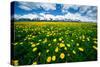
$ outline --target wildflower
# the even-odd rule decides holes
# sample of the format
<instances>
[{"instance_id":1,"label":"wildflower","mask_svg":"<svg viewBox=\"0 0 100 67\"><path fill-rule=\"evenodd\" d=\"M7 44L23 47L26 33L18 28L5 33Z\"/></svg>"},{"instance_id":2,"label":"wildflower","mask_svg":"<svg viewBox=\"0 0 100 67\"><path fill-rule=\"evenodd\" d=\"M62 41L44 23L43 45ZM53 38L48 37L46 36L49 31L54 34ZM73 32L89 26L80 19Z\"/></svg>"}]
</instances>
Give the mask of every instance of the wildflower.
<instances>
[{"instance_id":1,"label":"wildflower","mask_svg":"<svg viewBox=\"0 0 100 67\"><path fill-rule=\"evenodd\" d=\"M17 66L18 65L19 65L18 61L19 62L18 60L13 60L13 64Z\"/></svg>"},{"instance_id":2,"label":"wildflower","mask_svg":"<svg viewBox=\"0 0 100 67\"><path fill-rule=\"evenodd\" d=\"M79 46L79 43L75 44L78 46Z\"/></svg>"},{"instance_id":3,"label":"wildflower","mask_svg":"<svg viewBox=\"0 0 100 67\"><path fill-rule=\"evenodd\" d=\"M90 40L88 36L87 41L91 41Z\"/></svg>"},{"instance_id":4,"label":"wildflower","mask_svg":"<svg viewBox=\"0 0 100 67\"><path fill-rule=\"evenodd\" d=\"M49 37L48 33L46 36Z\"/></svg>"},{"instance_id":5,"label":"wildflower","mask_svg":"<svg viewBox=\"0 0 100 67\"><path fill-rule=\"evenodd\" d=\"M35 36L32 36L32 38L35 38Z\"/></svg>"},{"instance_id":6,"label":"wildflower","mask_svg":"<svg viewBox=\"0 0 100 67\"><path fill-rule=\"evenodd\" d=\"M59 48L58 50L58 47L56 47L55 52L58 52Z\"/></svg>"},{"instance_id":7,"label":"wildflower","mask_svg":"<svg viewBox=\"0 0 100 67\"><path fill-rule=\"evenodd\" d=\"M56 60L56 56L52 56L52 61L55 61Z\"/></svg>"},{"instance_id":8,"label":"wildflower","mask_svg":"<svg viewBox=\"0 0 100 67\"><path fill-rule=\"evenodd\" d=\"M60 56L61 59L64 59L65 55L64 53L61 53Z\"/></svg>"},{"instance_id":9,"label":"wildflower","mask_svg":"<svg viewBox=\"0 0 100 67\"><path fill-rule=\"evenodd\" d=\"M51 58L50 55L47 59L47 62L51 62Z\"/></svg>"},{"instance_id":10,"label":"wildflower","mask_svg":"<svg viewBox=\"0 0 100 67\"><path fill-rule=\"evenodd\" d=\"M78 48L80 52L81 50L83 53L84 49L80 47Z\"/></svg>"},{"instance_id":11,"label":"wildflower","mask_svg":"<svg viewBox=\"0 0 100 67\"><path fill-rule=\"evenodd\" d=\"M38 54L40 57L41 53L41 52L39 52Z\"/></svg>"},{"instance_id":12,"label":"wildflower","mask_svg":"<svg viewBox=\"0 0 100 67\"><path fill-rule=\"evenodd\" d=\"M59 38L59 41L62 41L62 38Z\"/></svg>"},{"instance_id":13,"label":"wildflower","mask_svg":"<svg viewBox=\"0 0 100 67\"><path fill-rule=\"evenodd\" d=\"M33 48L33 52L34 52L38 49L37 48L38 47Z\"/></svg>"},{"instance_id":14,"label":"wildflower","mask_svg":"<svg viewBox=\"0 0 100 67\"><path fill-rule=\"evenodd\" d=\"M47 54L49 51L50 50L46 50Z\"/></svg>"},{"instance_id":15,"label":"wildflower","mask_svg":"<svg viewBox=\"0 0 100 67\"><path fill-rule=\"evenodd\" d=\"M34 63L33 61L33 64L37 64L36 60Z\"/></svg>"},{"instance_id":16,"label":"wildflower","mask_svg":"<svg viewBox=\"0 0 100 67\"><path fill-rule=\"evenodd\" d=\"M64 41L61 42L64 43Z\"/></svg>"},{"instance_id":17,"label":"wildflower","mask_svg":"<svg viewBox=\"0 0 100 67\"><path fill-rule=\"evenodd\" d=\"M93 40L98 40L95 38L93 38Z\"/></svg>"},{"instance_id":18,"label":"wildflower","mask_svg":"<svg viewBox=\"0 0 100 67\"><path fill-rule=\"evenodd\" d=\"M17 42L13 44L15 45L19 44L17 43Z\"/></svg>"},{"instance_id":19,"label":"wildflower","mask_svg":"<svg viewBox=\"0 0 100 67\"><path fill-rule=\"evenodd\" d=\"M82 35L82 39L85 39L85 37L86 36Z\"/></svg>"},{"instance_id":20,"label":"wildflower","mask_svg":"<svg viewBox=\"0 0 100 67\"><path fill-rule=\"evenodd\" d=\"M57 40L58 39L53 39L53 42L56 42Z\"/></svg>"},{"instance_id":21,"label":"wildflower","mask_svg":"<svg viewBox=\"0 0 100 67\"><path fill-rule=\"evenodd\" d=\"M51 46L51 44L48 44L48 46Z\"/></svg>"},{"instance_id":22,"label":"wildflower","mask_svg":"<svg viewBox=\"0 0 100 67\"><path fill-rule=\"evenodd\" d=\"M67 47L70 47L70 44L67 44Z\"/></svg>"},{"instance_id":23,"label":"wildflower","mask_svg":"<svg viewBox=\"0 0 100 67\"><path fill-rule=\"evenodd\" d=\"M67 50L67 47L64 47L64 50Z\"/></svg>"},{"instance_id":24,"label":"wildflower","mask_svg":"<svg viewBox=\"0 0 100 67\"><path fill-rule=\"evenodd\" d=\"M42 41L40 38L39 42Z\"/></svg>"},{"instance_id":25,"label":"wildflower","mask_svg":"<svg viewBox=\"0 0 100 67\"><path fill-rule=\"evenodd\" d=\"M23 42L20 42L20 44L23 44Z\"/></svg>"},{"instance_id":26,"label":"wildflower","mask_svg":"<svg viewBox=\"0 0 100 67\"><path fill-rule=\"evenodd\" d=\"M70 56L69 52L67 55Z\"/></svg>"},{"instance_id":27,"label":"wildflower","mask_svg":"<svg viewBox=\"0 0 100 67\"><path fill-rule=\"evenodd\" d=\"M70 40L73 42L75 40Z\"/></svg>"},{"instance_id":28,"label":"wildflower","mask_svg":"<svg viewBox=\"0 0 100 67\"><path fill-rule=\"evenodd\" d=\"M94 41L95 44L97 44L97 41Z\"/></svg>"},{"instance_id":29,"label":"wildflower","mask_svg":"<svg viewBox=\"0 0 100 67\"><path fill-rule=\"evenodd\" d=\"M96 50L97 50L97 47L95 46L92 47Z\"/></svg>"},{"instance_id":30,"label":"wildflower","mask_svg":"<svg viewBox=\"0 0 100 67\"><path fill-rule=\"evenodd\" d=\"M36 43L36 45L39 45L41 43Z\"/></svg>"},{"instance_id":31,"label":"wildflower","mask_svg":"<svg viewBox=\"0 0 100 67\"><path fill-rule=\"evenodd\" d=\"M45 38L43 42L44 43L48 42L47 41L47 38Z\"/></svg>"},{"instance_id":32,"label":"wildflower","mask_svg":"<svg viewBox=\"0 0 100 67\"><path fill-rule=\"evenodd\" d=\"M76 51L75 50L71 51L74 53L72 54L76 54Z\"/></svg>"},{"instance_id":33,"label":"wildflower","mask_svg":"<svg viewBox=\"0 0 100 67\"><path fill-rule=\"evenodd\" d=\"M83 39L82 41L84 42L86 40Z\"/></svg>"},{"instance_id":34,"label":"wildflower","mask_svg":"<svg viewBox=\"0 0 100 67\"><path fill-rule=\"evenodd\" d=\"M31 40L31 38L28 38L28 40Z\"/></svg>"},{"instance_id":35,"label":"wildflower","mask_svg":"<svg viewBox=\"0 0 100 67\"><path fill-rule=\"evenodd\" d=\"M61 43L60 42L60 47L65 47L65 44Z\"/></svg>"},{"instance_id":36,"label":"wildflower","mask_svg":"<svg viewBox=\"0 0 100 67\"><path fill-rule=\"evenodd\" d=\"M32 44L31 47L35 47L35 44Z\"/></svg>"}]
</instances>

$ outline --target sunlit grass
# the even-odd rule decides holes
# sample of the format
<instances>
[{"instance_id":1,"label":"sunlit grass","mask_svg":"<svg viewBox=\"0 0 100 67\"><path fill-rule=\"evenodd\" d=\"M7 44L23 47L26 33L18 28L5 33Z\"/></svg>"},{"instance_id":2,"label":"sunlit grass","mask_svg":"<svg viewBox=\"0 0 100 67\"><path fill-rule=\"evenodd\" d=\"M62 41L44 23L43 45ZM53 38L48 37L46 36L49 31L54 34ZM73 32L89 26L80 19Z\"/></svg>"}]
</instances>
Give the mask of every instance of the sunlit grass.
<instances>
[{"instance_id":1,"label":"sunlit grass","mask_svg":"<svg viewBox=\"0 0 100 67\"><path fill-rule=\"evenodd\" d=\"M35 64L39 64L56 63L69 62L73 62L86 61L97 60L97 27L96 23L88 23L82 22L84 23L74 22L15 22L14 25L14 30L15 38L14 43L12 43L14 47L14 54L11 59L13 60L12 63L14 65L22 65Z\"/></svg>"}]
</instances>

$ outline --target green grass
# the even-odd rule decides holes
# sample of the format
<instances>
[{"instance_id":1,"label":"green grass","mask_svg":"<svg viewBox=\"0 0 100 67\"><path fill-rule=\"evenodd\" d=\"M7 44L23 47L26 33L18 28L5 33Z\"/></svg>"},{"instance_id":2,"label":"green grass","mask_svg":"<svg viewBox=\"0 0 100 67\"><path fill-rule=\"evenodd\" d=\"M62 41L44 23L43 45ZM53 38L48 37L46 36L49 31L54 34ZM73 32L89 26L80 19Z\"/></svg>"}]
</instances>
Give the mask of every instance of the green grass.
<instances>
[{"instance_id":1,"label":"green grass","mask_svg":"<svg viewBox=\"0 0 100 67\"><path fill-rule=\"evenodd\" d=\"M21 22L15 22L14 27L15 34L15 38L14 43L12 43L14 47L14 53L11 59L12 59L12 64L15 65L23 65L40 64L49 64L56 63L73 62L90 61L98 60L97 59L97 24L95 23L87 23L67 22L29 22L25 22L19 23Z\"/></svg>"}]
</instances>

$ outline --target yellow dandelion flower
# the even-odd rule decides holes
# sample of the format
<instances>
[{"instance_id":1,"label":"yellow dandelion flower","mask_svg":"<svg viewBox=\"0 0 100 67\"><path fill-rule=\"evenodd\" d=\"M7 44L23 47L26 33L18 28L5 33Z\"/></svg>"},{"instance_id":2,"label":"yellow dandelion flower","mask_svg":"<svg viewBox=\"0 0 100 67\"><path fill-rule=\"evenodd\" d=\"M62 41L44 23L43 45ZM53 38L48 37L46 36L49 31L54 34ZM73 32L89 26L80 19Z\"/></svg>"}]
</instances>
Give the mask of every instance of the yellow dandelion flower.
<instances>
[{"instance_id":1,"label":"yellow dandelion flower","mask_svg":"<svg viewBox=\"0 0 100 67\"><path fill-rule=\"evenodd\" d=\"M46 36L49 37L48 33Z\"/></svg>"},{"instance_id":2,"label":"yellow dandelion flower","mask_svg":"<svg viewBox=\"0 0 100 67\"><path fill-rule=\"evenodd\" d=\"M38 49L37 48L38 47L33 48L33 52L34 52Z\"/></svg>"},{"instance_id":3,"label":"yellow dandelion flower","mask_svg":"<svg viewBox=\"0 0 100 67\"><path fill-rule=\"evenodd\" d=\"M94 41L95 44L97 44L97 41Z\"/></svg>"},{"instance_id":4,"label":"yellow dandelion flower","mask_svg":"<svg viewBox=\"0 0 100 67\"><path fill-rule=\"evenodd\" d=\"M80 52L81 50L83 53L84 49L80 47L78 48Z\"/></svg>"},{"instance_id":5,"label":"yellow dandelion flower","mask_svg":"<svg viewBox=\"0 0 100 67\"><path fill-rule=\"evenodd\" d=\"M51 57L50 55L47 59L47 62L51 62Z\"/></svg>"},{"instance_id":6,"label":"yellow dandelion flower","mask_svg":"<svg viewBox=\"0 0 100 67\"><path fill-rule=\"evenodd\" d=\"M47 38L45 38L43 42L44 43L48 42L47 41Z\"/></svg>"},{"instance_id":7,"label":"yellow dandelion flower","mask_svg":"<svg viewBox=\"0 0 100 67\"><path fill-rule=\"evenodd\" d=\"M97 47L95 46L92 47L96 50L97 50Z\"/></svg>"},{"instance_id":8,"label":"yellow dandelion flower","mask_svg":"<svg viewBox=\"0 0 100 67\"><path fill-rule=\"evenodd\" d=\"M74 53L72 54L76 54L76 51L75 50L71 51Z\"/></svg>"},{"instance_id":9,"label":"yellow dandelion flower","mask_svg":"<svg viewBox=\"0 0 100 67\"><path fill-rule=\"evenodd\" d=\"M31 47L35 47L35 44L32 44Z\"/></svg>"},{"instance_id":10,"label":"yellow dandelion flower","mask_svg":"<svg viewBox=\"0 0 100 67\"><path fill-rule=\"evenodd\" d=\"M93 40L97 40L97 38L93 38Z\"/></svg>"},{"instance_id":11,"label":"yellow dandelion flower","mask_svg":"<svg viewBox=\"0 0 100 67\"><path fill-rule=\"evenodd\" d=\"M47 48L46 52L48 53L49 51Z\"/></svg>"},{"instance_id":12,"label":"yellow dandelion flower","mask_svg":"<svg viewBox=\"0 0 100 67\"><path fill-rule=\"evenodd\" d=\"M57 40L58 39L53 39L53 42L56 42Z\"/></svg>"},{"instance_id":13,"label":"yellow dandelion flower","mask_svg":"<svg viewBox=\"0 0 100 67\"><path fill-rule=\"evenodd\" d=\"M86 40L83 39L82 41L84 42Z\"/></svg>"},{"instance_id":14,"label":"yellow dandelion flower","mask_svg":"<svg viewBox=\"0 0 100 67\"><path fill-rule=\"evenodd\" d=\"M67 55L70 56L69 52Z\"/></svg>"},{"instance_id":15,"label":"yellow dandelion flower","mask_svg":"<svg viewBox=\"0 0 100 67\"><path fill-rule=\"evenodd\" d=\"M79 46L79 43L77 43L76 46Z\"/></svg>"},{"instance_id":16,"label":"yellow dandelion flower","mask_svg":"<svg viewBox=\"0 0 100 67\"><path fill-rule=\"evenodd\" d=\"M85 37L86 36L82 35L82 38L85 39Z\"/></svg>"},{"instance_id":17,"label":"yellow dandelion flower","mask_svg":"<svg viewBox=\"0 0 100 67\"><path fill-rule=\"evenodd\" d=\"M65 55L64 53L61 53L60 56L61 59L64 59Z\"/></svg>"},{"instance_id":18,"label":"yellow dandelion flower","mask_svg":"<svg viewBox=\"0 0 100 67\"><path fill-rule=\"evenodd\" d=\"M36 65L38 63L36 61L32 63Z\"/></svg>"},{"instance_id":19,"label":"yellow dandelion flower","mask_svg":"<svg viewBox=\"0 0 100 67\"><path fill-rule=\"evenodd\" d=\"M90 40L88 36L87 41L91 41Z\"/></svg>"},{"instance_id":20,"label":"yellow dandelion flower","mask_svg":"<svg viewBox=\"0 0 100 67\"><path fill-rule=\"evenodd\" d=\"M75 40L70 40L73 42Z\"/></svg>"},{"instance_id":21,"label":"yellow dandelion flower","mask_svg":"<svg viewBox=\"0 0 100 67\"><path fill-rule=\"evenodd\" d=\"M55 61L56 60L56 56L52 56L52 61Z\"/></svg>"},{"instance_id":22,"label":"yellow dandelion flower","mask_svg":"<svg viewBox=\"0 0 100 67\"><path fill-rule=\"evenodd\" d=\"M65 44L64 43L60 43L60 47L65 47Z\"/></svg>"},{"instance_id":23,"label":"yellow dandelion flower","mask_svg":"<svg viewBox=\"0 0 100 67\"><path fill-rule=\"evenodd\" d=\"M13 60L13 64L16 66L20 64L18 62L20 61L16 60Z\"/></svg>"},{"instance_id":24,"label":"yellow dandelion flower","mask_svg":"<svg viewBox=\"0 0 100 67\"><path fill-rule=\"evenodd\" d=\"M39 45L41 43L36 43L36 45Z\"/></svg>"},{"instance_id":25,"label":"yellow dandelion flower","mask_svg":"<svg viewBox=\"0 0 100 67\"><path fill-rule=\"evenodd\" d=\"M61 42L64 43L64 41Z\"/></svg>"},{"instance_id":26,"label":"yellow dandelion flower","mask_svg":"<svg viewBox=\"0 0 100 67\"><path fill-rule=\"evenodd\" d=\"M59 41L62 41L62 38L59 38Z\"/></svg>"},{"instance_id":27,"label":"yellow dandelion flower","mask_svg":"<svg viewBox=\"0 0 100 67\"><path fill-rule=\"evenodd\" d=\"M39 42L42 41L40 38Z\"/></svg>"},{"instance_id":28,"label":"yellow dandelion flower","mask_svg":"<svg viewBox=\"0 0 100 67\"><path fill-rule=\"evenodd\" d=\"M38 54L40 57L41 53L41 52L39 52Z\"/></svg>"},{"instance_id":29,"label":"yellow dandelion flower","mask_svg":"<svg viewBox=\"0 0 100 67\"><path fill-rule=\"evenodd\" d=\"M29 41L31 38L28 38Z\"/></svg>"},{"instance_id":30,"label":"yellow dandelion flower","mask_svg":"<svg viewBox=\"0 0 100 67\"><path fill-rule=\"evenodd\" d=\"M48 44L48 46L51 46L51 44Z\"/></svg>"},{"instance_id":31,"label":"yellow dandelion flower","mask_svg":"<svg viewBox=\"0 0 100 67\"><path fill-rule=\"evenodd\" d=\"M35 38L35 36L32 36L32 38Z\"/></svg>"},{"instance_id":32,"label":"yellow dandelion flower","mask_svg":"<svg viewBox=\"0 0 100 67\"><path fill-rule=\"evenodd\" d=\"M13 44L15 45L19 44L17 43L17 42Z\"/></svg>"},{"instance_id":33,"label":"yellow dandelion flower","mask_svg":"<svg viewBox=\"0 0 100 67\"><path fill-rule=\"evenodd\" d=\"M67 47L70 47L72 45L68 44L67 43Z\"/></svg>"},{"instance_id":34,"label":"yellow dandelion flower","mask_svg":"<svg viewBox=\"0 0 100 67\"><path fill-rule=\"evenodd\" d=\"M20 44L23 44L23 42L20 42Z\"/></svg>"},{"instance_id":35,"label":"yellow dandelion flower","mask_svg":"<svg viewBox=\"0 0 100 67\"><path fill-rule=\"evenodd\" d=\"M55 49L55 52L58 52L59 48L57 46Z\"/></svg>"},{"instance_id":36,"label":"yellow dandelion flower","mask_svg":"<svg viewBox=\"0 0 100 67\"><path fill-rule=\"evenodd\" d=\"M64 47L64 50L67 50L67 47Z\"/></svg>"}]
</instances>

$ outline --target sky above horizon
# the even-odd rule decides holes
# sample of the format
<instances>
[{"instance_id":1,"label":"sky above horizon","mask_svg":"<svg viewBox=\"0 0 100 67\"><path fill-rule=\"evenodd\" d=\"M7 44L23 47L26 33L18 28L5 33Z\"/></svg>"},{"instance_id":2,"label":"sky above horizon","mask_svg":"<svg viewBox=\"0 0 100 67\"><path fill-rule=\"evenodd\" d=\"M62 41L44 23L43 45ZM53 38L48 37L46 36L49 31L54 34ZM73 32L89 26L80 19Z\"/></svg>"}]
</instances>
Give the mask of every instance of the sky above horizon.
<instances>
[{"instance_id":1,"label":"sky above horizon","mask_svg":"<svg viewBox=\"0 0 100 67\"><path fill-rule=\"evenodd\" d=\"M33 20L31 19L35 19L39 18L41 20L45 20L43 19L50 20L50 19L57 20L64 20L66 19L77 20L89 22L97 22L97 7L95 6L79 5L75 5L63 4L49 3L34 2L24 2L22 1L18 2L16 1L12 3L15 3L13 4L15 5L10 7L14 7L14 14L12 14L12 18L13 17L16 19L27 18Z\"/></svg>"}]
</instances>

